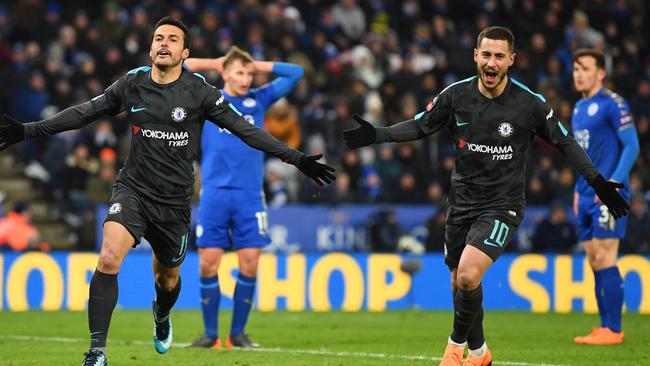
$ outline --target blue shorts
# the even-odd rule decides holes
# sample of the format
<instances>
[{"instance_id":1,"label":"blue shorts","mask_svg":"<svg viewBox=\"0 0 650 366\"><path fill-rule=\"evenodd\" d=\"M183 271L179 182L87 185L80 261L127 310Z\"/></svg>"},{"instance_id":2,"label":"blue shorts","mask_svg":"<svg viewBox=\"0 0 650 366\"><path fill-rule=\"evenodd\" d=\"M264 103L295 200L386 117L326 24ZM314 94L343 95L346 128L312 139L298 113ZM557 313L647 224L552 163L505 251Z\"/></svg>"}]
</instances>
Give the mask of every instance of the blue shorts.
<instances>
[{"instance_id":1,"label":"blue shorts","mask_svg":"<svg viewBox=\"0 0 650 366\"><path fill-rule=\"evenodd\" d=\"M264 247L270 243L266 206L263 192L255 190L220 188L204 188L201 194L199 204L198 224L196 228L197 248L210 248L235 249Z\"/></svg>"},{"instance_id":2,"label":"blue shorts","mask_svg":"<svg viewBox=\"0 0 650 366\"><path fill-rule=\"evenodd\" d=\"M578 226L579 242L588 241L594 238L601 239L616 238L621 239L625 236L627 220L627 215L618 219L613 219L606 205L594 203L594 196L580 196L578 203ZM628 199L629 194L622 193L624 198Z\"/></svg>"}]
</instances>

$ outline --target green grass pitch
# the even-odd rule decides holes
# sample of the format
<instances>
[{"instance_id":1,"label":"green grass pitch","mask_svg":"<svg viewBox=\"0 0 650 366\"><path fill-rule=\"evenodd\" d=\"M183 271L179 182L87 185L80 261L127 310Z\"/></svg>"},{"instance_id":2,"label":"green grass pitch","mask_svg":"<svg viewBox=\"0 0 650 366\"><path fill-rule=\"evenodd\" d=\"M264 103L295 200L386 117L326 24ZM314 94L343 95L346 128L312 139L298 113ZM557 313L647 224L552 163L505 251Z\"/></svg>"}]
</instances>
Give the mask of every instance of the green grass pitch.
<instances>
[{"instance_id":1,"label":"green grass pitch","mask_svg":"<svg viewBox=\"0 0 650 366\"><path fill-rule=\"evenodd\" d=\"M317 365L326 366L369 365L437 365L444 349L451 326L451 312L399 311L380 313L328 313L252 312L247 331L253 339L265 347L258 351L232 350L215 351L183 348L203 330L199 311L176 311L172 313L175 345L167 355L158 355L152 347L152 324L150 312L118 310L114 313L108 343L108 365L234 365L238 366L269 365ZM624 318L625 343L620 346L588 346L572 344L572 337L588 332L597 321L597 315L571 314L537 314L487 311L484 322L488 344L495 358L494 365L528 366L539 365L650 365L650 315L626 314ZM79 365L88 346L87 320L85 312L35 312L13 313L0 311L0 366L33 365ZM222 312L220 319L220 333L227 336L230 323L231 312Z\"/></svg>"}]
</instances>

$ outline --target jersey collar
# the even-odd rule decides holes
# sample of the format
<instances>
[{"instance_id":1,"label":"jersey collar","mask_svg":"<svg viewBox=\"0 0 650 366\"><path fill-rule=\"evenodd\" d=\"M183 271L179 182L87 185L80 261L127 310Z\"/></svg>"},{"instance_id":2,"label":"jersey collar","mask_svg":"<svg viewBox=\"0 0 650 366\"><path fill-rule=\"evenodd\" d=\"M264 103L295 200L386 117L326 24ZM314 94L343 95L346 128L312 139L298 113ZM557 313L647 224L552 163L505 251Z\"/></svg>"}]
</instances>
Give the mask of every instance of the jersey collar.
<instances>
[{"instance_id":1,"label":"jersey collar","mask_svg":"<svg viewBox=\"0 0 650 366\"><path fill-rule=\"evenodd\" d=\"M503 91L500 95L495 98L489 98L484 95L480 92L479 87L480 77L476 77L473 82L473 87L475 92L482 98L489 101L494 101L500 104L505 104L507 98L506 96L509 92L512 84L512 80L509 74L508 77L507 83Z\"/></svg>"},{"instance_id":2,"label":"jersey collar","mask_svg":"<svg viewBox=\"0 0 650 366\"><path fill-rule=\"evenodd\" d=\"M604 85L603 85L596 94L589 98L583 98L582 100L586 102L597 98L603 95L606 89Z\"/></svg>"}]
</instances>

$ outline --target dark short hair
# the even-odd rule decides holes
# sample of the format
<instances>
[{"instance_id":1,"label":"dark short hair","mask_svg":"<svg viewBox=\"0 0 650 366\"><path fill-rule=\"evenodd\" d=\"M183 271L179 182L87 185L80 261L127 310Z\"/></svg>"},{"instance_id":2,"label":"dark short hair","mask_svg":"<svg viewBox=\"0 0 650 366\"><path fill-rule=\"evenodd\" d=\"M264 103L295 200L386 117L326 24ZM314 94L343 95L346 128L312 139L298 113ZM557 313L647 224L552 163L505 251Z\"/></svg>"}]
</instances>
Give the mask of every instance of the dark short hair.
<instances>
[{"instance_id":1,"label":"dark short hair","mask_svg":"<svg viewBox=\"0 0 650 366\"><path fill-rule=\"evenodd\" d=\"M184 40L183 48L189 48L190 36L189 28L180 20L177 19L170 16L165 16L158 21L155 25L152 32L151 37L152 42L156 31L160 26L165 25L171 25L175 26L179 28L183 31L184 35L183 42Z\"/></svg>"},{"instance_id":2,"label":"dark short hair","mask_svg":"<svg viewBox=\"0 0 650 366\"><path fill-rule=\"evenodd\" d=\"M601 50L589 48L583 48L575 51L573 55L573 63L577 62L580 58L585 57L593 57L596 63L596 67L605 70L605 58L604 54Z\"/></svg>"},{"instance_id":3,"label":"dark short hair","mask_svg":"<svg viewBox=\"0 0 650 366\"><path fill-rule=\"evenodd\" d=\"M480 32L477 38L477 43L476 48L479 49L482 41L485 38L496 40L503 40L507 41L509 51L512 52L514 51L514 44L515 38L512 32L508 28L497 26L491 26L486 28Z\"/></svg>"}]
</instances>

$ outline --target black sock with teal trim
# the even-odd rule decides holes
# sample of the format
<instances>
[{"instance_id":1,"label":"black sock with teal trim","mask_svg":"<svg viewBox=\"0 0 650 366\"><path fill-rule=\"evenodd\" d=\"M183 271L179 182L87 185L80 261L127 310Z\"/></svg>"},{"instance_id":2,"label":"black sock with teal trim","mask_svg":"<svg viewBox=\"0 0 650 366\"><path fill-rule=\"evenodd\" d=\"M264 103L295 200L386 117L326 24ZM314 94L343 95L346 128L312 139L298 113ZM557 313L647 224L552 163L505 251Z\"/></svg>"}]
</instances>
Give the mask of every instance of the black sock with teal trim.
<instances>
[{"instance_id":1,"label":"black sock with teal trim","mask_svg":"<svg viewBox=\"0 0 650 366\"><path fill-rule=\"evenodd\" d=\"M160 322L166 320L170 313L170 312L177 300L181 289L181 278L179 275L178 281L174 289L170 291L166 291L160 287L159 287L157 283L155 284L156 296L156 303L155 310L156 321Z\"/></svg>"},{"instance_id":2,"label":"black sock with teal trim","mask_svg":"<svg viewBox=\"0 0 650 366\"><path fill-rule=\"evenodd\" d=\"M471 329L482 307L483 293L481 284L476 289L467 291L459 288L457 289L454 304L454 327L451 336L451 340L457 343L463 343L467 341Z\"/></svg>"},{"instance_id":3,"label":"black sock with teal trim","mask_svg":"<svg viewBox=\"0 0 650 366\"><path fill-rule=\"evenodd\" d=\"M118 285L117 274L109 274L103 273L96 269L90 282L88 308L88 319L90 335L91 336L90 349L106 353L106 344L107 336L113 311L116 305L118 296Z\"/></svg>"}]
</instances>

